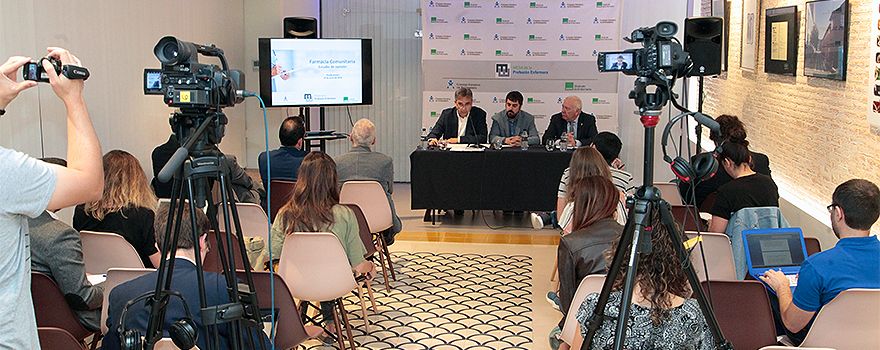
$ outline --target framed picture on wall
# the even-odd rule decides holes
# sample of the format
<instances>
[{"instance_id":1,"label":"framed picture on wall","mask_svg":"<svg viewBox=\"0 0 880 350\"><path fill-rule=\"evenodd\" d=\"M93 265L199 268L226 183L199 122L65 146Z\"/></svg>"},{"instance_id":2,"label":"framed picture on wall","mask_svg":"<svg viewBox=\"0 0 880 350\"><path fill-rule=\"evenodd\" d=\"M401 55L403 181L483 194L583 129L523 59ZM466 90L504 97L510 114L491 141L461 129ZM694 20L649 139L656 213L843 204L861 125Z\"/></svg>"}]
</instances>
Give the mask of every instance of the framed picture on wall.
<instances>
[{"instance_id":1,"label":"framed picture on wall","mask_svg":"<svg viewBox=\"0 0 880 350\"><path fill-rule=\"evenodd\" d=\"M765 44L765 72L769 73L789 75L793 76L796 75L799 26L797 20L797 6L784 7L768 9L766 11Z\"/></svg>"},{"instance_id":2,"label":"framed picture on wall","mask_svg":"<svg viewBox=\"0 0 880 350\"><path fill-rule=\"evenodd\" d=\"M847 0L819 0L806 2L806 12L804 54L804 74L808 76L840 80L844 80L847 66L848 32L849 13Z\"/></svg>"}]
</instances>

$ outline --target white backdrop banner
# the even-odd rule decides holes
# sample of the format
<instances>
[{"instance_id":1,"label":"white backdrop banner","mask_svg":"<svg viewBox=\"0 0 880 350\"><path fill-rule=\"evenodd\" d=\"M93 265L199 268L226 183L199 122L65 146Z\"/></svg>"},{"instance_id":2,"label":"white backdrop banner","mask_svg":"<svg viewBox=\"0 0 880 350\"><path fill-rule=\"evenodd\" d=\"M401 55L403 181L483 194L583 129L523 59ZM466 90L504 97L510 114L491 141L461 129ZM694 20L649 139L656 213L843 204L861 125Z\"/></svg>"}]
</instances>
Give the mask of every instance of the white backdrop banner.
<instances>
[{"instance_id":1,"label":"white backdrop banner","mask_svg":"<svg viewBox=\"0 0 880 350\"><path fill-rule=\"evenodd\" d=\"M620 1L450 1L423 0L423 46L422 57L424 89L422 125L426 128L432 127L443 109L454 107L453 94L458 87L468 87L474 91L474 105L486 110L488 124L492 115L505 108L505 95L513 89L522 92L525 98L523 110L535 115L537 128L542 134L549 123L550 116L561 111L562 100L569 95L577 95L583 101L583 111L596 115L598 129L618 132L617 111L618 73L598 73L597 58L599 52L619 50L620 44Z\"/></svg>"}]
</instances>

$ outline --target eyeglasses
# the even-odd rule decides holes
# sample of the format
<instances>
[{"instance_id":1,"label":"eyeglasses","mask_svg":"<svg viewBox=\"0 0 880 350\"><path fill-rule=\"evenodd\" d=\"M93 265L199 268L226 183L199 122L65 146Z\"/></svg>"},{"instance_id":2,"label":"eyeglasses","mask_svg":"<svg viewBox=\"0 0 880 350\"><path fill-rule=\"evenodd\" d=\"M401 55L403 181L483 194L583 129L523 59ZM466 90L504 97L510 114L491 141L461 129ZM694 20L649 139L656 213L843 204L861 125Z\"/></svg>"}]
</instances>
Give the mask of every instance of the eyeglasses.
<instances>
[{"instance_id":1,"label":"eyeglasses","mask_svg":"<svg viewBox=\"0 0 880 350\"><path fill-rule=\"evenodd\" d=\"M834 208L839 206L836 204L832 203L826 207L830 215L830 213L832 213Z\"/></svg>"}]
</instances>

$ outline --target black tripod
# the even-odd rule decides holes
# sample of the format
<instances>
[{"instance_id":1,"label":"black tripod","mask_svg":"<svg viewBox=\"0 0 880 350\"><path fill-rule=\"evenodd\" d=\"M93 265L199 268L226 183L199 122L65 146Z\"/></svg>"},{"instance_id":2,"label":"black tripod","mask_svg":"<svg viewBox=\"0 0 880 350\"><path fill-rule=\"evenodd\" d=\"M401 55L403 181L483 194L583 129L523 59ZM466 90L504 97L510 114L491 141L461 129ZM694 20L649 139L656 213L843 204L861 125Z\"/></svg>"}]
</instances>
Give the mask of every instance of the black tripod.
<instances>
[{"instance_id":1,"label":"black tripod","mask_svg":"<svg viewBox=\"0 0 880 350\"><path fill-rule=\"evenodd\" d=\"M669 204L662 199L659 190L653 186L654 132L659 120L660 110L668 99L668 90L658 85L656 93L645 93L645 80L637 79L636 87L630 95L640 107L641 121L645 128L644 169L644 181L634 197L627 200L629 215L598 300L592 314L587 320L588 331L581 348L583 350L590 349L597 330L607 318L603 315L614 284L622 268L628 249L630 254L621 299L621 304L614 335L614 349L619 350L624 349L633 291L640 254L650 252L653 214L655 207L659 210L661 223L668 232L677 232L675 223L670 211ZM690 284L718 349L733 349L732 345L725 339L714 315L713 309L701 287L698 277L690 263L689 256L679 235L672 234L673 245L676 249Z\"/></svg>"},{"instance_id":2,"label":"black tripod","mask_svg":"<svg viewBox=\"0 0 880 350\"><path fill-rule=\"evenodd\" d=\"M228 174L229 170L226 158L216 147L223 135L227 117L221 111L200 109L182 110L171 117L171 123L179 140L186 140L167 163L158 176L159 181L166 182L174 175L174 180L169 213L155 293L147 302L151 311L143 348L151 349L162 336L175 260L175 250L180 232L183 206L189 206L193 237L193 242L199 242L200 233L196 227L195 211L207 206L207 212L217 243L217 249L229 297L230 303L221 305L207 305L205 283L203 275L203 264L198 243L194 246L201 310L201 324L207 328L206 349L220 349L219 324L229 323L230 347L236 349L268 349L262 334L254 337L254 332L262 332L263 325L260 316L254 284L248 265L244 268L248 290L240 290L236 276L236 259L244 263L248 261L239 218L236 207L232 202L233 194ZM220 186L220 203L213 203L211 192L214 181ZM218 209L223 211L225 230L221 230L217 218ZM233 243L238 245L240 256L235 257Z\"/></svg>"}]
</instances>

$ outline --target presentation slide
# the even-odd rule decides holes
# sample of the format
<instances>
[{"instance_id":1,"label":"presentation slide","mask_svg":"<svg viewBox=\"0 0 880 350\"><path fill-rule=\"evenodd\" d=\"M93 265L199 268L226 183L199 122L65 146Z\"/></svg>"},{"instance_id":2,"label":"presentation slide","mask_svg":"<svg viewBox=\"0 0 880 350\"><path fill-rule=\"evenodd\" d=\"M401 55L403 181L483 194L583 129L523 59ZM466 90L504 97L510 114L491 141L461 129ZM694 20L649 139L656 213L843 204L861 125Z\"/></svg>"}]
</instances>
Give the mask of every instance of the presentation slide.
<instances>
[{"instance_id":1,"label":"presentation slide","mask_svg":"<svg viewBox=\"0 0 880 350\"><path fill-rule=\"evenodd\" d=\"M338 39L334 40L308 40L304 39L292 40L272 39L271 44L271 88L273 105L313 105L358 104L363 102L362 79L362 68L363 62L361 40Z\"/></svg>"}]
</instances>

